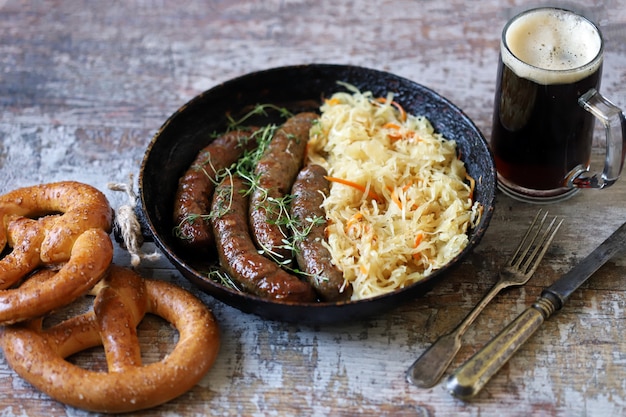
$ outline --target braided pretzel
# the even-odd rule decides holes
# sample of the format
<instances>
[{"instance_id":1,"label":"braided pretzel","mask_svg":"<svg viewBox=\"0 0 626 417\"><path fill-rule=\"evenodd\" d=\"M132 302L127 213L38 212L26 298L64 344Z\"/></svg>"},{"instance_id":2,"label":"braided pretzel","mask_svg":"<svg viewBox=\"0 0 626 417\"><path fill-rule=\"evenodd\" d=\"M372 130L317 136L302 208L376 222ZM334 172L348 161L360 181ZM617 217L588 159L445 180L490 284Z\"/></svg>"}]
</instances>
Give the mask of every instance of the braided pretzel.
<instances>
[{"instance_id":1,"label":"braided pretzel","mask_svg":"<svg viewBox=\"0 0 626 417\"><path fill-rule=\"evenodd\" d=\"M19 216L10 216L7 220L7 234L9 246L13 248L11 252L0 260L0 289L6 289L17 282L28 274L41 264L40 255L39 250L45 236L44 229L55 220L50 216L35 220Z\"/></svg>"},{"instance_id":2,"label":"braided pretzel","mask_svg":"<svg viewBox=\"0 0 626 417\"><path fill-rule=\"evenodd\" d=\"M92 411L113 413L134 411L159 405L180 395L193 387L213 365L219 348L219 330L212 314L202 302L181 288L163 281L145 280L131 270L112 265L107 277L96 286L97 293L92 311L76 316L47 329L42 329L42 319L7 327L0 333L0 341L7 361L18 374L39 389L57 400L72 406ZM178 342L172 352L159 362L142 366L136 327L146 313L155 314L172 323L179 332ZM100 372L83 369L65 360L69 355L103 344L109 372Z\"/></svg>"},{"instance_id":3,"label":"braided pretzel","mask_svg":"<svg viewBox=\"0 0 626 417\"><path fill-rule=\"evenodd\" d=\"M90 229L79 236L72 247L69 261L64 264L58 272L47 269L38 270L33 274L18 287L0 290L0 324L6 324L37 317L58 308L69 304L77 298L88 291L100 280L110 265L113 255L113 247L109 235L101 229ZM38 243L41 238L41 233L37 229L36 221L28 219L32 223L22 233L31 236L34 229L37 233L31 237L31 244L26 244L27 248ZM40 260L30 258L29 268ZM25 257L28 258L31 251L27 249ZM3 288L8 286L6 281Z\"/></svg>"},{"instance_id":4,"label":"braided pretzel","mask_svg":"<svg viewBox=\"0 0 626 417\"><path fill-rule=\"evenodd\" d=\"M89 185L70 181L61 182L31 186L14 190L0 197L0 253L7 244L7 224L13 216L36 217L49 214L62 213L50 226L41 244L40 260L45 263L64 262L69 258L73 244L77 237L86 230L97 227L110 233L112 220L112 210L104 194Z\"/></svg>"},{"instance_id":5,"label":"braided pretzel","mask_svg":"<svg viewBox=\"0 0 626 417\"><path fill-rule=\"evenodd\" d=\"M0 197L0 253L8 244L13 250L0 259L0 324L7 324L39 316L57 308L68 304L91 288L103 275L112 260L113 248L108 234L111 230L112 210L105 196L95 188L78 182L59 182L17 189ZM42 269L36 272L19 286L15 285L39 267L60 269L56 274Z\"/></svg>"}]
</instances>

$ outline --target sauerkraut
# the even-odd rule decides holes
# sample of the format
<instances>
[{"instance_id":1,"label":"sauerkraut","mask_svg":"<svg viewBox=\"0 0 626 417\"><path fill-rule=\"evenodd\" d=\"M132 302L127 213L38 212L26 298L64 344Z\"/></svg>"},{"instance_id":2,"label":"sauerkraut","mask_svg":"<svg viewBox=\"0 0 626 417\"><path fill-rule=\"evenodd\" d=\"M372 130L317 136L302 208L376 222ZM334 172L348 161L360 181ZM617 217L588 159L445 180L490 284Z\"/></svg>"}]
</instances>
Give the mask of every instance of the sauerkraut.
<instances>
[{"instance_id":1,"label":"sauerkraut","mask_svg":"<svg viewBox=\"0 0 626 417\"><path fill-rule=\"evenodd\" d=\"M468 176L464 164L457 155L455 142L436 133L427 118L406 113L393 99L393 94L383 97L375 97L369 92L361 92L349 85L349 92L337 92L321 106L321 117L311 130L308 152L309 162L319 164L327 169L331 188L323 203L328 221L326 244L334 262L354 288L352 300L377 296L415 283L446 264L468 244L467 230L479 222L481 206L473 201L474 180Z\"/></svg>"}]
</instances>

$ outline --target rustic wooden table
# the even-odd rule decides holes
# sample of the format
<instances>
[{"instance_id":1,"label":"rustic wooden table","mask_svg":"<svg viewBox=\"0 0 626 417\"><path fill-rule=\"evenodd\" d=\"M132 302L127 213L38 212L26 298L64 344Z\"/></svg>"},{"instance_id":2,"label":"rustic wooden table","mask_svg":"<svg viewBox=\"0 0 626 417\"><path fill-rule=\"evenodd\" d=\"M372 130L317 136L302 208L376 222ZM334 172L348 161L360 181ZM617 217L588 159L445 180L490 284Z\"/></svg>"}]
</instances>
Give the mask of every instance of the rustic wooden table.
<instances>
[{"instance_id":1,"label":"rustic wooden table","mask_svg":"<svg viewBox=\"0 0 626 417\"><path fill-rule=\"evenodd\" d=\"M126 195L107 189L108 182L125 182L131 173L137 175L147 143L166 118L194 95L232 77L269 67L316 62L353 64L394 72L434 89L462 108L489 137L499 37L504 22L516 12L535 4L523 1L356 0L350 1L265 0L261 1L141 0L132 2L38 1L0 0L0 194L21 186L60 180L80 180L104 190L114 207L126 203ZM626 414L626 254L617 256L595 274L556 315L545 324L473 401L463 402L450 396L441 385L422 390L406 383L406 367L439 336L453 328L496 281L496 274L538 207L519 203L498 193L496 210L487 234L471 256L428 295L379 316L348 324L309 327L267 321L238 311L192 288L166 260L144 261L139 269L147 276L174 281L196 293L214 311L222 331L222 348L214 367L193 390L163 406L137 414L191 415L476 416L617 416ZM568 270L626 220L626 180L607 190L582 192L568 201L546 207L566 221L534 278L524 287L505 291L492 302L465 335L463 347L450 369L460 365L536 298L542 289ZM622 0L595 2L574 0L558 3L584 11L601 25L607 39L603 90L613 101L626 109L626 3ZM88 415L57 402L31 387L12 371L0 353L0 415ZM155 356L165 343L153 344L157 331L142 337ZM129 266L128 253L116 246L115 263ZM600 144L594 162L602 162Z\"/></svg>"}]
</instances>

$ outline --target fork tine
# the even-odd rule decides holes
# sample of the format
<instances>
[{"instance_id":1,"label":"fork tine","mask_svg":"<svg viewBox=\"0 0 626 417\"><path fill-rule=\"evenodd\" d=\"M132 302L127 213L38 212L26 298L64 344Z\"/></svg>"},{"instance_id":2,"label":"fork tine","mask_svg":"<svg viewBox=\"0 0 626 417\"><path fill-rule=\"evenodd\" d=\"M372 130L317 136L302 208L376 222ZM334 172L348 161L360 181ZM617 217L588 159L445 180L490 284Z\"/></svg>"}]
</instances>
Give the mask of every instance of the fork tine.
<instances>
[{"instance_id":1,"label":"fork tine","mask_svg":"<svg viewBox=\"0 0 626 417\"><path fill-rule=\"evenodd\" d=\"M542 237L542 241L538 243L534 250L532 254L528 259L524 266L524 273L528 274L532 274L537 268L539 264L546 252L557 232L563 222L562 218L557 224L556 222L557 218L555 217L550 224L544 233Z\"/></svg>"},{"instance_id":2,"label":"fork tine","mask_svg":"<svg viewBox=\"0 0 626 417\"><path fill-rule=\"evenodd\" d=\"M509 262L509 266L516 268L518 268L521 263L525 258L529 250L532 246L536 239L539 232L543 226L548 213L546 212L540 222L539 226L536 230L534 234L527 244L527 240L535 228L538 219L542 212L540 209L535 216L518 246L515 251Z\"/></svg>"},{"instance_id":3,"label":"fork tine","mask_svg":"<svg viewBox=\"0 0 626 417\"><path fill-rule=\"evenodd\" d=\"M545 242L546 238L550 231L556 220L555 216L544 232L540 240L536 244L532 253L526 257L526 260L520 270L524 271L528 269L529 265L532 263L534 258L539 250L541 249L543 242ZM542 220L541 224L538 229L533 240L533 245L542 228L546 218L547 213Z\"/></svg>"}]
</instances>

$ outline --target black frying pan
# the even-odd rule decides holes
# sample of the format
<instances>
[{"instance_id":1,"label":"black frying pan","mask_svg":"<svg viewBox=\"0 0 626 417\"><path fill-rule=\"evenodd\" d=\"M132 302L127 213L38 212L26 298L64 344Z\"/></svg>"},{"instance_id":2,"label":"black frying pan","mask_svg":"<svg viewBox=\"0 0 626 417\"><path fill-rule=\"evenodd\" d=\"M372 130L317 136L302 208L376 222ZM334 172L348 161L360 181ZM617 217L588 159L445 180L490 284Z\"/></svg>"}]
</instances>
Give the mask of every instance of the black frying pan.
<instances>
[{"instance_id":1,"label":"black frying pan","mask_svg":"<svg viewBox=\"0 0 626 417\"><path fill-rule=\"evenodd\" d=\"M325 323L358 319L384 311L424 294L445 277L447 271L462 260L480 241L491 219L494 207L496 178L493 159L483 136L474 124L460 109L436 93L412 81L384 72L353 66L313 64L271 69L246 75L218 85L194 98L173 114L158 131L149 145L141 167L139 183L143 220L157 245L183 276L208 294L240 310L274 320L307 323ZM349 83L364 91L371 91L376 96L385 96L392 91L395 99L407 112L427 117L437 131L455 142L471 176L477 180L475 198L485 207L480 224L469 232L469 245L447 265L416 284L389 294L364 300L335 303L312 303L300 304L268 300L233 290L212 281L197 271L203 267L176 247L173 237L172 207L178 180L200 150L212 140L211 133L225 131L229 114L234 117L244 114L257 104L271 103L288 109L293 112L318 110L323 99L344 88L337 81Z\"/></svg>"}]
</instances>

